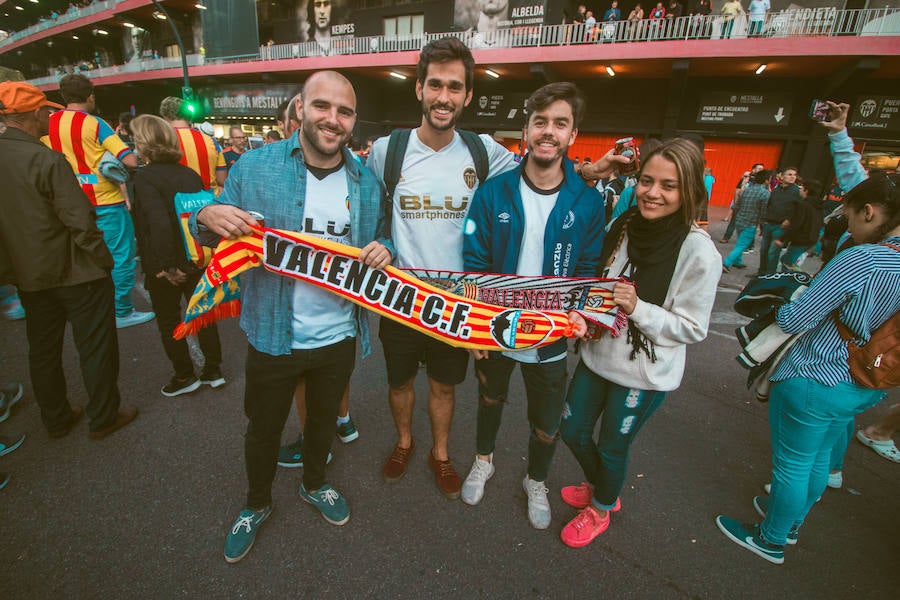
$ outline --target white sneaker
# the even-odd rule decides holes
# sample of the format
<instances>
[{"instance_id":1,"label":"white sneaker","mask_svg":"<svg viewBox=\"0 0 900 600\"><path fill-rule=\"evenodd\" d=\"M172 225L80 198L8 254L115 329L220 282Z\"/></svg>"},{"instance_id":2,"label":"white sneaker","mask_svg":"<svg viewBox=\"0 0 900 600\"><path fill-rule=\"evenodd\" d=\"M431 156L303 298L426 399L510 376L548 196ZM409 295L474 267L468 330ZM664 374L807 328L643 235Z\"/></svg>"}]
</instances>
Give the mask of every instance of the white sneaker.
<instances>
[{"instance_id":1,"label":"white sneaker","mask_svg":"<svg viewBox=\"0 0 900 600\"><path fill-rule=\"evenodd\" d=\"M485 485L488 480L494 475L495 469L492 463L492 454L491 461L485 461L477 457L475 459L472 467L461 488L460 495L463 502L470 505L477 505L483 499Z\"/></svg>"},{"instance_id":2,"label":"white sneaker","mask_svg":"<svg viewBox=\"0 0 900 600\"><path fill-rule=\"evenodd\" d=\"M843 482L842 473L843 472L839 471L834 473L829 473L827 485L830 488L837 489L841 489Z\"/></svg>"},{"instance_id":3,"label":"white sneaker","mask_svg":"<svg viewBox=\"0 0 900 600\"><path fill-rule=\"evenodd\" d=\"M531 480L527 475L523 481L523 487L527 494L528 498L528 517L531 524L535 529L546 529L550 526L551 516L550 506L547 495L549 491L544 482Z\"/></svg>"},{"instance_id":4,"label":"white sneaker","mask_svg":"<svg viewBox=\"0 0 900 600\"><path fill-rule=\"evenodd\" d=\"M116 317L116 327L119 329L141 324L153 320L155 317L155 313L151 311L145 312L134 310L131 313L123 317Z\"/></svg>"}]
</instances>

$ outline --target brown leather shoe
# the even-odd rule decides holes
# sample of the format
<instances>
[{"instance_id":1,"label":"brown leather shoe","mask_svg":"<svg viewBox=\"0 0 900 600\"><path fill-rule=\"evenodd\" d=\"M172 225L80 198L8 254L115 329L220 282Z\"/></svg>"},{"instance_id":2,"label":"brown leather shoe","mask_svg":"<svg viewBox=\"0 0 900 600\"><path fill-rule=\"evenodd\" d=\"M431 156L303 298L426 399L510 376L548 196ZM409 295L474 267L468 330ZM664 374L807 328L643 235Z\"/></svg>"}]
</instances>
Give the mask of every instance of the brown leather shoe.
<instances>
[{"instance_id":1,"label":"brown leather shoe","mask_svg":"<svg viewBox=\"0 0 900 600\"><path fill-rule=\"evenodd\" d=\"M134 406L121 406L114 422L110 425L102 429L95 431L91 431L88 436L92 439L102 439L132 422L138 414L138 409Z\"/></svg>"},{"instance_id":2,"label":"brown leather shoe","mask_svg":"<svg viewBox=\"0 0 900 600\"><path fill-rule=\"evenodd\" d=\"M441 461L434 459L433 450L429 454L429 464L435 475L436 484L443 495L449 499L455 499L459 498L462 481L452 464L451 460Z\"/></svg>"},{"instance_id":3,"label":"brown leather shoe","mask_svg":"<svg viewBox=\"0 0 900 600\"><path fill-rule=\"evenodd\" d=\"M48 430L48 436L51 438L60 438L66 436L70 431L80 420L84 414L84 407L75 407L71 409L71 416L69 422L65 425L52 430Z\"/></svg>"},{"instance_id":4,"label":"brown leather shoe","mask_svg":"<svg viewBox=\"0 0 900 600\"><path fill-rule=\"evenodd\" d=\"M390 456L383 466L383 477L386 482L395 482L402 478L406 473L409 459L415 448L415 442L413 438L409 448L403 448L396 446L393 450Z\"/></svg>"}]
</instances>

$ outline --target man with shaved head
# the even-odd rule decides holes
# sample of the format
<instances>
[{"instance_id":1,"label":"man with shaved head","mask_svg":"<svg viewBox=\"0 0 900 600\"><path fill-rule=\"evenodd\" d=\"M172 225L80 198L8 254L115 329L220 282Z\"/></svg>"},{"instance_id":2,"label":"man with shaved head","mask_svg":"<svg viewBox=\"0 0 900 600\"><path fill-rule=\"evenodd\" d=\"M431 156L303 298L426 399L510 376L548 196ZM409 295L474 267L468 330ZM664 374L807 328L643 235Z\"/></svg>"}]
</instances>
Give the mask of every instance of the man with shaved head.
<instances>
[{"instance_id":1,"label":"man with shaved head","mask_svg":"<svg viewBox=\"0 0 900 600\"><path fill-rule=\"evenodd\" d=\"M365 357L370 351L367 317L357 306L315 286L257 268L241 274L242 296L241 326L249 340L243 408L249 420L245 438L245 459L249 488L245 506L228 532L224 553L227 562L238 562L249 552L259 528L272 510L271 492L280 439L298 381L305 380L307 409L303 447L304 471L299 493L302 499L316 508L327 522L343 526L351 516L344 497L325 481L325 464L336 429L337 408L354 366L357 338ZM219 199L196 214L197 224L229 240L252 232L248 226L258 224L248 211L264 216L267 227L293 230L361 248L360 260L375 268L383 268L394 259L380 185L374 175L353 158L346 146L356 121L356 95L350 82L336 71L317 72L307 80L294 107L301 124L296 135L250 152L234 165Z\"/></svg>"}]
</instances>

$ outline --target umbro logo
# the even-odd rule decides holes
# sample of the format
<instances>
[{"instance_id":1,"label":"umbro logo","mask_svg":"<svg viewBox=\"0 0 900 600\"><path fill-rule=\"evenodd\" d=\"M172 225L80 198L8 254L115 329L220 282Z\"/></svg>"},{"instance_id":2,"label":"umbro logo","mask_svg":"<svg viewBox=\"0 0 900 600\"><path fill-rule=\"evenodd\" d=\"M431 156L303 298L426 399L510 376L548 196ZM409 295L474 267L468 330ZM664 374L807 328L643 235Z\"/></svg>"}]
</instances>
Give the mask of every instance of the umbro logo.
<instances>
[{"instance_id":1,"label":"umbro logo","mask_svg":"<svg viewBox=\"0 0 900 600\"><path fill-rule=\"evenodd\" d=\"M575 221L575 217L574 212L570 210L565 216L564 221L562 225L562 229L565 230L570 228L574 225Z\"/></svg>"},{"instance_id":2,"label":"umbro logo","mask_svg":"<svg viewBox=\"0 0 900 600\"><path fill-rule=\"evenodd\" d=\"M499 223L505 224L509 224L510 214L506 212L503 212L497 215L497 216Z\"/></svg>"}]
</instances>

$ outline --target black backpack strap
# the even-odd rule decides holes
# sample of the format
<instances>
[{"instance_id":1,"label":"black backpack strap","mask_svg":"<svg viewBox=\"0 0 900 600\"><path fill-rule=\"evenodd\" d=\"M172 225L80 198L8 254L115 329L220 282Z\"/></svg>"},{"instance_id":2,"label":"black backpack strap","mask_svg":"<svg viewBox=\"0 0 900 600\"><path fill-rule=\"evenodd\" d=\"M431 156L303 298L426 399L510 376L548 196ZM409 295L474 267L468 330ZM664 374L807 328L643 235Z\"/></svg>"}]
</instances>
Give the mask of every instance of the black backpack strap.
<instances>
[{"instance_id":1,"label":"black backpack strap","mask_svg":"<svg viewBox=\"0 0 900 600\"><path fill-rule=\"evenodd\" d=\"M483 142L478 134L470 131L457 129L457 131L466 145L474 162L479 185L483 184L489 174L489 161L488 154Z\"/></svg>"},{"instance_id":2,"label":"black backpack strap","mask_svg":"<svg viewBox=\"0 0 900 600\"><path fill-rule=\"evenodd\" d=\"M386 153L384 168L383 179L387 193L387 199L392 205L394 192L400 178L402 165L411 132L411 129L397 129L391 132Z\"/></svg>"}]
</instances>

